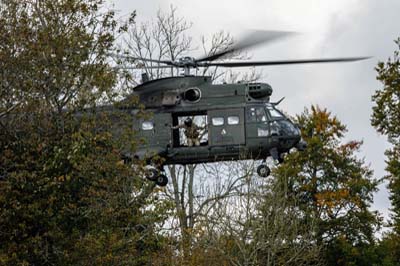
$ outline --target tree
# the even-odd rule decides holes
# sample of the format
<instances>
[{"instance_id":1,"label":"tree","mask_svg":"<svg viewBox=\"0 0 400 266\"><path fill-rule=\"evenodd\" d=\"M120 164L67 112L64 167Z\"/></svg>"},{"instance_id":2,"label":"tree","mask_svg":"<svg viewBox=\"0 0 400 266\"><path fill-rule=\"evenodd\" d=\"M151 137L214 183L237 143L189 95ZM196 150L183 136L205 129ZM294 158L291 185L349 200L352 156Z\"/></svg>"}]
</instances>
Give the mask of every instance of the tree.
<instances>
[{"instance_id":1,"label":"tree","mask_svg":"<svg viewBox=\"0 0 400 266\"><path fill-rule=\"evenodd\" d=\"M175 60L181 57L191 49L192 42L192 38L187 35L187 31L191 28L191 23L187 22L184 18L178 16L176 8L171 5L169 12L165 13L159 10L155 21L145 22L141 24L132 24L128 29L128 34L124 38L124 46L119 49L136 58L145 58L157 60L164 60L166 59ZM159 63L145 62L134 62L136 67L141 67L151 80L167 76L172 76L179 75L173 67L169 68L161 68ZM133 64L128 57L128 61L122 60L128 68ZM133 79L134 84L140 83Z\"/></svg>"},{"instance_id":2,"label":"tree","mask_svg":"<svg viewBox=\"0 0 400 266\"><path fill-rule=\"evenodd\" d=\"M378 132L387 136L388 140L392 147L385 152L386 156L386 170L388 174L385 178L389 182L388 186L390 193L390 198L392 205L392 219L393 233L387 236L387 241L394 243L400 243L400 155L400 59L399 55L400 51L400 38L395 41L398 48L394 53L393 57L388 59L387 63L379 62L376 68L377 74L377 79L383 84L383 88L376 91L372 98L374 102L373 111L371 122ZM395 263L400 261L400 249L399 245L389 245L395 247L392 251L391 257Z\"/></svg>"},{"instance_id":3,"label":"tree","mask_svg":"<svg viewBox=\"0 0 400 266\"><path fill-rule=\"evenodd\" d=\"M217 202L204 218L205 222L201 223L207 233L206 241L208 250L216 250L213 254L218 253L231 265L321 265L320 248L317 243L314 233L316 219L310 219L306 222L302 219L304 215L299 207L299 201L294 194L289 195L287 186L277 179L271 179L257 178L254 168L254 162L248 161L228 163L231 174L235 176L238 172L245 176L240 187L236 189L236 194ZM225 175L226 170L219 167L218 171L220 175Z\"/></svg>"},{"instance_id":4,"label":"tree","mask_svg":"<svg viewBox=\"0 0 400 266\"><path fill-rule=\"evenodd\" d=\"M362 143L358 141L350 141L346 143L341 143L347 128L338 119L325 109L313 106L296 117L297 123L302 126L302 136L308 144L307 149L303 152L295 152L290 154L285 158L285 162L276 169L273 174L276 178L284 180L288 185L289 191L300 198L300 205L307 220L311 217L317 217L318 221L315 233L319 244L325 248L325 258L329 265L348 265L353 264L357 265L367 259L364 252L368 246L374 243L374 230L379 224L378 213L368 210L373 199L373 193L377 190L378 180L372 178L372 172L356 155Z\"/></svg>"},{"instance_id":5,"label":"tree","mask_svg":"<svg viewBox=\"0 0 400 266\"><path fill-rule=\"evenodd\" d=\"M142 265L162 247L162 238L156 230L165 220L164 210L169 210L162 200L154 201L151 192L154 186L142 181L140 161L134 168L121 162L121 146L134 149L135 143L129 117L123 112L98 112L97 104L112 104L118 96L115 86L118 74L108 63L108 54L114 49L115 36L120 29L114 18L114 12L105 9L103 0L59 0L27 1L5 0L0 2L0 66L0 265ZM120 120L119 139L114 136L113 125Z\"/></svg>"}]
</instances>

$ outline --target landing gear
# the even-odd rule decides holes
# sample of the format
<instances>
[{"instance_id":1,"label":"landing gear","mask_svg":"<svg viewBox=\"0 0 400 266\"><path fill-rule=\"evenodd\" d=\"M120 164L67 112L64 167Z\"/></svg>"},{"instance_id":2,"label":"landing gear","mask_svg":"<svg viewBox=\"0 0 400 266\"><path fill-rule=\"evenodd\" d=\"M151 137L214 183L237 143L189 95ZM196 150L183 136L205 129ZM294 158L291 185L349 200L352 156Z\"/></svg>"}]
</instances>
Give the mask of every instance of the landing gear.
<instances>
[{"instance_id":1,"label":"landing gear","mask_svg":"<svg viewBox=\"0 0 400 266\"><path fill-rule=\"evenodd\" d=\"M157 178L159 174L159 172L156 168L150 167L152 168L148 168L146 175L146 178L151 181L156 181Z\"/></svg>"},{"instance_id":2,"label":"landing gear","mask_svg":"<svg viewBox=\"0 0 400 266\"><path fill-rule=\"evenodd\" d=\"M168 183L168 179L165 175L161 174L162 175L159 175L155 181L155 183L159 186L163 187L167 185Z\"/></svg>"},{"instance_id":3,"label":"landing gear","mask_svg":"<svg viewBox=\"0 0 400 266\"><path fill-rule=\"evenodd\" d=\"M261 177L268 177L270 175L271 171L269 167L265 164L262 164L257 167L257 174Z\"/></svg>"},{"instance_id":4,"label":"landing gear","mask_svg":"<svg viewBox=\"0 0 400 266\"><path fill-rule=\"evenodd\" d=\"M273 159L279 163L280 164L284 162L284 158L282 153L279 153L277 148L272 148L270 151L270 153Z\"/></svg>"},{"instance_id":5,"label":"landing gear","mask_svg":"<svg viewBox=\"0 0 400 266\"><path fill-rule=\"evenodd\" d=\"M162 168L160 169L158 169L153 166L148 166L147 169L146 174L146 178L150 181L154 182L159 186L163 187L167 185L168 183L168 179L166 175L164 174L162 174Z\"/></svg>"}]
</instances>

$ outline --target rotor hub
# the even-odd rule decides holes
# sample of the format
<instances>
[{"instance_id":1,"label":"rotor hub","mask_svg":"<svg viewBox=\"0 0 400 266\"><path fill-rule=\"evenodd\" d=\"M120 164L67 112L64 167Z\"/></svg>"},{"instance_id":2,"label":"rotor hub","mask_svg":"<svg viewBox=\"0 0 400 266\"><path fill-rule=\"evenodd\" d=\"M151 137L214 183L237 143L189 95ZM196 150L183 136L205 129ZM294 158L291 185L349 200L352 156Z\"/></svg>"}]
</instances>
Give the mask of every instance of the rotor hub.
<instances>
[{"instance_id":1,"label":"rotor hub","mask_svg":"<svg viewBox=\"0 0 400 266\"><path fill-rule=\"evenodd\" d=\"M174 61L174 65L178 67L193 68L197 67L196 59L194 57L190 57L189 56L180 58L176 61Z\"/></svg>"}]
</instances>

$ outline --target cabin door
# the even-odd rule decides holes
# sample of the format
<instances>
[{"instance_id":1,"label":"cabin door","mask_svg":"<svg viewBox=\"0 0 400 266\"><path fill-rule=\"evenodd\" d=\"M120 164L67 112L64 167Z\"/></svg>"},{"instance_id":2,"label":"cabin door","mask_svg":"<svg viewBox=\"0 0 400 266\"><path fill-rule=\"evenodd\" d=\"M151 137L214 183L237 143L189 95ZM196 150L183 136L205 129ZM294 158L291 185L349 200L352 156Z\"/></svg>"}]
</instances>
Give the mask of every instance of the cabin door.
<instances>
[{"instance_id":1,"label":"cabin door","mask_svg":"<svg viewBox=\"0 0 400 266\"><path fill-rule=\"evenodd\" d=\"M170 129L171 121L171 115L166 113L161 113L157 114L154 114L151 118L147 119L141 119L136 123L139 123L138 128L139 128L138 135L139 138L144 138L146 142L144 146L157 146L166 147L171 141L171 127Z\"/></svg>"},{"instance_id":2,"label":"cabin door","mask_svg":"<svg viewBox=\"0 0 400 266\"><path fill-rule=\"evenodd\" d=\"M171 143L171 126L172 122L170 113L159 113L154 115L155 129L155 133L154 137L153 142L157 143L158 145L166 147L167 145Z\"/></svg>"},{"instance_id":3,"label":"cabin door","mask_svg":"<svg viewBox=\"0 0 400 266\"><path fill-rule=\"evenodd\" d=\"M244 115L244 108L234 108L236 109L214 110L208 112L209 137L210 145L216 146L221 145L245 145Z\"/></svg>"}]
</instances>

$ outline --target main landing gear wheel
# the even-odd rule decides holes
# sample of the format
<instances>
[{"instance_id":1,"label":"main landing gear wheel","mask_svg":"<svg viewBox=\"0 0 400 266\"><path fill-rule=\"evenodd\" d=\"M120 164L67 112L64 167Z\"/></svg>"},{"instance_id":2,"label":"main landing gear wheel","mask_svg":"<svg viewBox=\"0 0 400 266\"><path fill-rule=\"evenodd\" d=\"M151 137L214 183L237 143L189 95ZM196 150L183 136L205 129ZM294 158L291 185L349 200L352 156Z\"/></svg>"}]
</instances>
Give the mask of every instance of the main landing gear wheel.
<instances>
[{"instance_id":1,"label":"main landing gear wheel","mask_svg":"<svg viewBox=\"0 0 400 266\"><path fill-rule=\"evenodd\" d=\"M159 186L163 187L167 185L168 183L168 179L165 174L162 174L163 170L161 169L163 168L159 169L151 165L150 165L148 166L147 167L145 177L150 181L154 182Z\"/></svg>"},{"instance_id":2,"label":"main landing gear wheel","mask_svg":"<svg viewBox=\"0 0 400 266\"><path fill-rule=\"evenodd\" d=\"M151 181L156 181L158 176L159 176L159 171L155 168L149 168L148 170L147 168L146 178Z\"/></svg>"},{"instance_id":3,"label":"main landing gear wheel","mask_svg":"<svg viewBox=\"0 0 400 266\"><path fill-rule=\"evenodd\" d=\"M155 181L155 183L159 186L163 187L167 185L168 183L168 178L164 175L162 174L158 176L157 177Z\"/></svg>"},{"instance_id":4,"label":"main landing gear wheel","mask_svg":"<svg viewBox=\"0 0 400 266\"><path fill-rule=\"evenodd\" d=\"M269 176L271 171L270 172L270 168L267 165L263 164L262 164L257 167L257 174L261 177L267 177Z\"/></svg>"}]
</instances>

